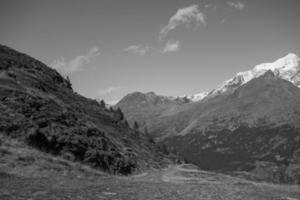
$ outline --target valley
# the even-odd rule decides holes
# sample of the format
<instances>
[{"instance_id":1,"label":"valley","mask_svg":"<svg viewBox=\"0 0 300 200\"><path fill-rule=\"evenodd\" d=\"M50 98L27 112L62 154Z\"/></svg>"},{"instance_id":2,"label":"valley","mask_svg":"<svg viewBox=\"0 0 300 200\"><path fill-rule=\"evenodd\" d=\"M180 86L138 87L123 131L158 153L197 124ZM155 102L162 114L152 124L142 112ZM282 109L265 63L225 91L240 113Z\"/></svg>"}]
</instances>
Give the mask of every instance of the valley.
<instances>
[{"instance_id":1,"label":"valley","mask_svg":"<svg viewBox=\"0 0 300 200\"><path fill-rule=\"evenodd\" d=\"M300 0L277 1L271 0L153 0L89 0L53 0L49 1L33 0L0 0L0 200L300 200Z\"/></svg>"},{"instance_id":2,"label":"valley","mask_svg":"<svg viewBox=\"0 0 300 200\"><path fill-rule=\"evenodd\" d=\"M270 70L232 90L199 100L195 102L185 97L166 97L150 92L145 94L138 92L129 94L114 107L108 107L102 102L86 98L73 91L71 82L39 61L5 46L0 46L0 101L1 120L0 129L0 198L5 200L20 199L159 199L249 199L292 200L299 199L300 163L299 123L300 119L300 89L293 83L280 77Z\"/></svg>"}]
</instances>

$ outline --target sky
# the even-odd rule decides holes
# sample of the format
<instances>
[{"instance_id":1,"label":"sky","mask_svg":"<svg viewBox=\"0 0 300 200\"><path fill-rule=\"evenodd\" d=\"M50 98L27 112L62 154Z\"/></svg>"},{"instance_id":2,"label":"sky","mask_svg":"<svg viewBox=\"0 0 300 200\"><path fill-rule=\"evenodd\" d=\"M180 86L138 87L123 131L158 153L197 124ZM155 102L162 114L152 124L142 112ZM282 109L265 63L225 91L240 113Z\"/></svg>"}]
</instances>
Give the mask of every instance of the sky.
<instances>
[{"instance_id":1,"label":"sky","mask_svg":"<svg viewBox=\"0 0 300 200\"><path fill-rule=\"evenodd\" d=\"M169 96L175 96L188 95L205 91L210 91L240 71L244 71L252 68L256 65L265 62L271 62L292 52L300 56L300 0L162 0L35 0L0 0L0 43L12 47L33 57L56 69L62 74L69 77L75 91L89 98L103 99L110 103L115 102L127 94L135 91L148 92L152 91L158 94Z\"/></svg>"}]
</instances>

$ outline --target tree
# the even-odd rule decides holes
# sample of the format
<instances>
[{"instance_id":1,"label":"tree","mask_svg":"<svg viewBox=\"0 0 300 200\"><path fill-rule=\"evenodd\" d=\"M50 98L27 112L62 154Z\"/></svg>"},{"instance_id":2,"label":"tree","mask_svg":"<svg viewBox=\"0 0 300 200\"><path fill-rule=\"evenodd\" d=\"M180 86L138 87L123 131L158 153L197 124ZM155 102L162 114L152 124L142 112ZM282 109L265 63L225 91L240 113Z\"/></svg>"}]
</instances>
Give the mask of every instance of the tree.
<instances>
[{"instance_id":1,"label":"tree","mask_svg":"<svg viewBox=\"0 0 300 200\"><path fill-rule=\"evenodd\" d=\"M110 112L114 112L114 111L113 107L110 107Z\"/></svg>"},{"instance_id":2,"label":"tree","mask_svg":"<svg viewBox=\"0 0 300 200\"><path fill-rule=\"evenodd\" d=\"M149 133L147 127L145 127L144 130L145 135L149 135Z\"/></svg>"},{"instance_id":3,"label":"tree","mask_svg":"<svg viewBox=\"0 0 300 200\"><path fill-rule=\"evenodd\" d=\"M129 124L127 120L124 121L124 125L127 129L129 126Z\"/></svg>"},{"instance_id":4,"label":"tree","mask_svg":"<svg viewBox=\"0 0 300 200\"><path fill-rule=\"evenodd\" d=\"M72 89L72 86L69 76L66 76L66 83L68 88Z\"/></svg>"},{"instance_id":5,"label":"tree","mask_svg":"<svg viewBox=\"0 0 300 200\"><path fill-rule=\"evenodd\" d=\"M139 125L137 121L135 121L134 124L133 128L136 130L140 129L139 128Z\"/></svg>"},{"instance_id":6,"label":"tree","mask_svg":"<svg viewBox=\"0 0 300 200\"><path fill-rule=\"evenodd\" d=\"M149 133L147 127L145 127L144 130L145 135L150 143L154 144L155 142L153 138Z\"/></svg>"},{"instance_id":7,"label":"tree","mask_svg":"<svg viewBox=\"0 0 300 200\"><path fill-rule=\"evenodd\" d=\"M106 106L106 104L104 100L101 100L100 102L100 106L103 108L107 107Z\"/></svg>"},{"instance_id":8,"label":"tree","mask_svg":"<svg viewBox=\"0 0 300 200\"><path fill-rule=\"evenodd\" d=\"M118 107L117 111L116 111L118 115L118 120L122 121L123 119L124 121L124 115L121 109Z\"/></svg>"}]
</instances>

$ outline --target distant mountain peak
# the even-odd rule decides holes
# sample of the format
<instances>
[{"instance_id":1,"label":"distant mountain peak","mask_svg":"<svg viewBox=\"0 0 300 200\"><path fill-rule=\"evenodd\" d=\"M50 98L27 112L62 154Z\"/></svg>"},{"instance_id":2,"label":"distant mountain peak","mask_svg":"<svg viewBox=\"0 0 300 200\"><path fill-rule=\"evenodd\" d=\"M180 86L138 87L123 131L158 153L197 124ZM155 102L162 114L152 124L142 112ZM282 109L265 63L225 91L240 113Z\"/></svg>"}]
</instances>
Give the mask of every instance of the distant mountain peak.
<instances>
[{"instance_id":1,"label":"distant mountain peak","mask_svg":"<svg viewBox=\"0 0 300 200\"><path fill-rule=\"evenodd\" d=\"M273 70L271 71L278 70L283 70L281 71L288 70L295 70L299 65L300 60L298 56L297 55L293 53L289 53L289 54L279 59L272 63L265 63L255 66L253 70L255 71L268 70Z\"/></svg>"},{"instance_id":2,"label":"distant mountain peak","mask_svg":"<svg viewBox=\"0 0 300 200\"><path fill-rule=\"evenodd\" d=\"M247 71L242 72L238 72L235 76L228 80L227 80L216 89L215 89L210 92L204 92L192 95L183 96L191 101L195 102L200 101L210 96L215 96L226 92L230 92L234 90L248 82L253 79L263 75L268 71L272 72L270 75L272 74L277 77L287 80L291 82L296 86L300 87L300 58L294 53L288 53L287 55L273 62L269 63L264 63L257 65L252 69Z\"/></svg>"},{"instance_id":3,"label":"distant mountain peak","mask_svg":"<svg viewBox=\"0 0 300 200\"><path fill-rule=\"evenodd\" d=\"M272 77L276 77L284 79L291 82L298 87L300 87L300 58L294 53L288 53L285 57L280 58L273 62L268 63L264 63L257 65L252 69L247 71L242 72L238 72L235 76L227 80L216 89L209 92L202 92L195 94L191 95L173 96L167 96L157 95L156 93L152 92L143 93L139 92L135 92L128 95L127 97L135 97L137 96L146 98L150 98L159 97L165 100L184 100L188 102L198 102L209 97L215 96L227 92L231 92L253 79L261 76L267 73L267 76Z\"/></svg>"},{"instance_id":4,"label":"distant mountain peak","mask_svg":"<svg viewBox=\"0 0 300 200\"><path fill-rule=\"evenodd\" d=\"M263 75L268 71L272 72L275 76L292 82L296 86L300 87L300 59L295 53L290 53L285 56L273 62L269 63L264 63L257 65L253 69L246 71L237 73L234 77L224 82L221 86L214 90L208 94L214 96L226 92L230 92L234 90L248 82L253 79Z\"/></svg>"}]
</instances>

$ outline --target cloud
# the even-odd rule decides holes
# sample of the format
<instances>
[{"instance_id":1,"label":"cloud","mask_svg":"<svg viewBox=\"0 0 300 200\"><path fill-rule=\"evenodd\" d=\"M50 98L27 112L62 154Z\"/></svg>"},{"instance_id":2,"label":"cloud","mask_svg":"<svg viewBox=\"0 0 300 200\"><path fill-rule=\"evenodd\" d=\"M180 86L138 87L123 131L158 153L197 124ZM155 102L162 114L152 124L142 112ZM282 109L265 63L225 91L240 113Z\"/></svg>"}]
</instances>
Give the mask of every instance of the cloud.
<instances>
[{"instance_id":1,"label":"cloud","mask_svg":"<svg viewBox=\"0 0 300 200\"><path fill-rule=\"evenodd\" d=\"M140 45L132 45L128 47L125 49L124 50L124 51L129 52L142 56L146 54L150 49L147 45L143 45L139 44Z\"/></svg>"},{"instance_id":2,"label":"cloud","mask_svg":"<svg viewBox=\"0 0 300 200\"><path fill-rule=\"evenodd\" d=\"M96 96L98 97L108 95L112 93L121 89L123 88L119 86L112 86L104 89L100 89L102 90L97 91Z\"/></svg>"},{"instance_id":3,"label":"cloud","mask_svg":"<svg viewBox=\"0 0 300 200\"><path fill-rule=\"evenodd\" d=\"M160 30L160 37L161 39L167 36L167 35L170 31L175 30L178 26L185 25L186 27L190 27L188 26L193 23L197 25L197 26L202 25L206 25L205 14L199 11L198 6L199 5L192 5L190 6L178 9L175 15L174 15L169 19L169 23Z\"/></svg>"},{"instance_id":4,"label":"cloud","mask_svg":"<svg viewBox=\"0 0 300 200\"><path fill-rule=\"evenodd\" d=\"M95 47L91 49L84 55L80 55L69 61L66 61L63 57L52 62L52 63L50 66L58 71L63 74L70 74L78 71L82 71L86 66L87 68L87 64L91 62L92 59L100 55L99 48Z\"/></svg>"},{"instance_id":5,"label":"cloud","mask_svg":"<svg viewBox=\"0 0 300 200\"><path fill-rule=\"evenodd\" d=\"M227 2L227 5L235 9L239 10L243 10L245 8L245 4L241 2L233 2L229 1L231 2Z\"/></svg>"},{"instance_id":6,"label":"cloud","mask_svg":"<svg viewBox=\"0 0 300 200\"><path fill-rule=\"evenodd\" d=\"M163 53L171 52L175 52L178 51L180 46L179 41L170 41L166 43L164 48L162 52Z\"/></svg>"}]
</instances>

